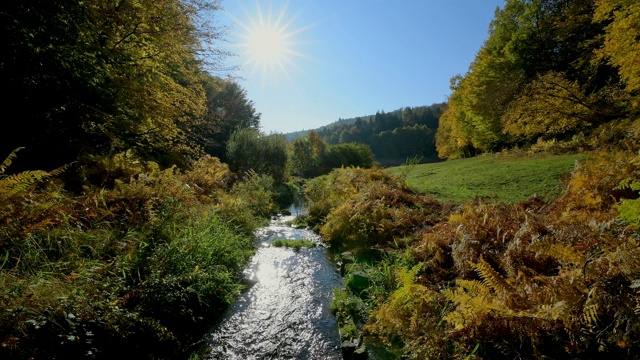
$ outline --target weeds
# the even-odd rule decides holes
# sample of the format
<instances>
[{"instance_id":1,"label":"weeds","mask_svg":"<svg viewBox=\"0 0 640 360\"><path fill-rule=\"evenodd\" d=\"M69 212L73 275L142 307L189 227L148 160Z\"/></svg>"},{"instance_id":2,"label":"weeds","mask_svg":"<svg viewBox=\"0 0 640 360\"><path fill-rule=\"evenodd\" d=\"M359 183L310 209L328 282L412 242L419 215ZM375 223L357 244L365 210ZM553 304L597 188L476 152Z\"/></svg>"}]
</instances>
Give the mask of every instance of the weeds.
<instances>
[{"instance_id":1,"label":"weeds","mask_svg":"<svg viewBox=\"0 0 640 360\"><path fill-rule=\"evenodd\" d=\"M298 251L302 248L309 248L317 246L317 243L313 241L307 240L287 239L283 239L280 238L273 240L272 245L276 247L286 247L291 248Z\"/></svg>"}]
</instances>

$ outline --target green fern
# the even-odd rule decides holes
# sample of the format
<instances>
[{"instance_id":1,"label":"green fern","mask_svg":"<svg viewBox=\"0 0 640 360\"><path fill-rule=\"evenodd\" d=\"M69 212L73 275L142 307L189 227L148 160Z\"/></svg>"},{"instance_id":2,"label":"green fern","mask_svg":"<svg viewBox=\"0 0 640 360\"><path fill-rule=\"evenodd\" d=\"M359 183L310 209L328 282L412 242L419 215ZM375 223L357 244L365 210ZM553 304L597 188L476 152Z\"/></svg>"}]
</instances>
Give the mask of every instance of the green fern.
<instances>
[{"instance_id":1,"label":"green fern","mask_svg":"<svg viewBox=\"0 0 640 360\"><path fill-rule=\"evenodd\" d=\"M410 269L410 270L405 267L399 269L396 274L396 278L398 287L409 287L415 284L415 278L424 265L420 263Z\"/></svg>"}]
</instances>

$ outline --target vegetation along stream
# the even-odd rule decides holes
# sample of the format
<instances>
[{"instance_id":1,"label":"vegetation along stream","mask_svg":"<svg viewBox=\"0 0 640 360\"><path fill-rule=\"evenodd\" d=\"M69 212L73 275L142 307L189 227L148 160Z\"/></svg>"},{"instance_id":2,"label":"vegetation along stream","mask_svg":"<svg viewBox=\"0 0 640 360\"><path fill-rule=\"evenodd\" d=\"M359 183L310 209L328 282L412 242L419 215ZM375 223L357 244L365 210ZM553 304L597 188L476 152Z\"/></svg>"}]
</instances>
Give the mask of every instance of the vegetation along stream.
<instances>
[{"instance_id":1,"label":"vegetation along stream","mask_svg":"<svg viewBox=\"0 0 640 360\"><path fill-rule=\"evenodd\" d=\"M325 247L321 242L319 236L308 229L299 229L286 224L295 216L281 216L271 221L270 225L257 231L258 250L245 272L248 288L228 310L221 320L204 339L207 344L207 358L214 359L341 359L340 341L336 320L329 310L334 289L341 286L342 281L334 266L328 260ZM297 249L289 247L273 245L283 239L296 240L307 240L308 246Z\"/></svg>"}]
</instances>

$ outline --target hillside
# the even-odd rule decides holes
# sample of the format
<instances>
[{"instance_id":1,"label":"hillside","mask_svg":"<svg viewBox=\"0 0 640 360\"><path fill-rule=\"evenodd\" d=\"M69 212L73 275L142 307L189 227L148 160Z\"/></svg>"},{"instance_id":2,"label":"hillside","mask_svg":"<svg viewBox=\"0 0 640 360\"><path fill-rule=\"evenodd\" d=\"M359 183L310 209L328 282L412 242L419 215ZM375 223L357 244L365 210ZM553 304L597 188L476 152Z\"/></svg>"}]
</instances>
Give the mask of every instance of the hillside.
<instances>
[{"instance_id":1,"label":"hillside","mask_svg":"<svg viewBox=\"0 0 640 360\"><path fill-rule=\"evenodd\" d=\"M406 180L409 185L420 192L436 197L439 201L452 202L459 202L473 199L477 197L489 197L511 203L522 201L534 195L548 199L559 195L562 191L562 177L573 170L577 161L583 161L587 156L583 154L530 156L506 155L498 155L492 154L472 158L452 160L444 162L396 167L386 169L390 173L396 175L406 174Z\"/></svg>"},{"instance_id":2,"label":"hillside","mask_svg":"<svg viewBox=\"0 0 640 360\"><path fill-rule=\"evenodd\" d=\"M435 135L439 125L439 118L446 108L446 103L437 103L429 106L407 107L390 112L378 112L374 115L368 115L354 118L342 119L317 129L301 131L284 135L288 141L307 135L309 131L314 131L328 144L360 143L368 145L373 152L377 161L386 166L403 164L407 158L420 158L424 162L430 162L439 160L436 152L435 141Z\"/></svg>"}]
</instances>

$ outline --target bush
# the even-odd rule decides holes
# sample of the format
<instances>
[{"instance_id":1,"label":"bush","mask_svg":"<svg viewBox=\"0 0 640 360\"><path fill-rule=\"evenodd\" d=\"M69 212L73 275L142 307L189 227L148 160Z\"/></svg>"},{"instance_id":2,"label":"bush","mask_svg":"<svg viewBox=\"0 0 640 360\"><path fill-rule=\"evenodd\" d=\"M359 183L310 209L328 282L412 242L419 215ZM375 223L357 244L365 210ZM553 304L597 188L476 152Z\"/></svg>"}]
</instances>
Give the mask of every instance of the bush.
<instances>
[{"instance_id":1,"label":"bush","mask_svg":"<svg viewBox=\"0 0 640 360\"><path fill-rule=\"evenodd\" d=\"M323 223L320 230L325 240L337 243L342 243L351 247L378 245L384 246L393 244L395 239L411 234L423 226L431 225L438 222L444 207L434 200L411 191L402 179L390 175L381 169L344 168L335 170L326 177L312 180L307 187L307 195L310 201L309 218Z\"/></svg>"}]
</instances>

